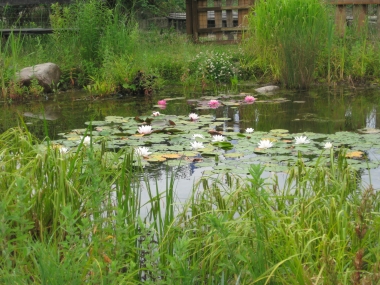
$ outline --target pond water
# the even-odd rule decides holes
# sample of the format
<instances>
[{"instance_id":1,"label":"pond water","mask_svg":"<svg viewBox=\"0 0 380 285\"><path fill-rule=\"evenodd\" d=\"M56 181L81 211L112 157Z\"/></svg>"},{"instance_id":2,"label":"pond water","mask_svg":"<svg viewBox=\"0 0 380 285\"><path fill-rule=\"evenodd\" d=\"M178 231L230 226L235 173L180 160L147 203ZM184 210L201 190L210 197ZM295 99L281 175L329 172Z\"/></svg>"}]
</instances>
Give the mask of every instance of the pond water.
<instances>
[{"instance_id":1,"label":"pond water","mask_svg":"<svg viewBox=\"0 0 380 285\"><path fill-rule=\"evenodd\" d=\"M47 127L49 137L54 140L62 139L62 133L67 133L74 129L82 129L87 127L86 122L93 121L102 121L108 116L135 117L142 117L151 116L152 111L159 111L167 115L187 116L191 113L196 113L201 116L210 114L216 118L226 118L223 123L216 126L214 130L223 133L233 132L243 134L246 128L254 128L255 132L268 132L274 129L283 129L288 130L290 135L306 133L331 134L346 132L356 133L359 128L378 129L380 124L380 116L377 116L377 111L380 107L380 88L376 86L369 88L347 88L343 87L314 89L307 91L298 91L280 90L274 93L266 94L258 94L253 90L259 86L247 85L239 85L239 92L221 92L217 95L213 92L206 93L186 92L181 87L171 86L159 91L152 97L120 97L94 98L82 91L74 91L51 95L42 99L22 103L2 104L0 120L0 131L2 132L11 127L17 126L21 120L25 122L31 132L41 139L45 136L45 131ZM212 169L206 165L199 166L194 162L177 167L176 172L176 182L177 194L180 199L186 199L192 187L194 181L197 181L204 171ZM380 187L380 175L379 167L374 167L369 171L362 171L363 182L369 183L370 179L375 188ZM150 167L149 175L158 179L159 187L166 187L165 173L160 165L156 164ZM198 102L208 100L213 97L218 97L219 101L232 103L215 109L203 108ZM380 157L377 151L370 148L363 149L370 160L380 164ZM249 93L256 97L257 101L252 104L236 104L230 102L242 102L245 93ZM168 99L166 108L162 110L157 108L157 100ZM286 174L278 173L285 179ZM375 134L379 139L380 144L380 134ZM272 175L267 171L266 176Z\"/></svg>"}]
</instances>

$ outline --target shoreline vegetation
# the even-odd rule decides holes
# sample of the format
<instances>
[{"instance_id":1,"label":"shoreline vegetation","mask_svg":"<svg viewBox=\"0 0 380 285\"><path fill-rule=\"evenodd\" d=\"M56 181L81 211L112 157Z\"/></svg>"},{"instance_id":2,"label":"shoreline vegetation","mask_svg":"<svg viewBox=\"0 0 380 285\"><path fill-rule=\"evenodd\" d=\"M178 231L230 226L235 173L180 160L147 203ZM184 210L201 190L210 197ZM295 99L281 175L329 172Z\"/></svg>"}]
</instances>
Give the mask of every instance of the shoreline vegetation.
<instances>
[{"instance_id":1,"label":"shoreline vegetation","mask_svg":"<svg viewBox=\"0 0 380 285\"><path fill-rule=\"evenodd\" d=\"M166 189L159 189L157 182L147 180L145 171L139 164L140 154L127 147L117 152L107 151L102 144L96 146L85 135L75 151L66 152L46 139L43 143L33 137L24 127L10 129L0 135L1 170L0 183L2 198L0 202L1 237L0 283L5 284L311 284L376 284L380 281L378 241L380 237L379 194L371 185L361 185L359 173L347 164L344 148L327 150L328 155L321 156L313 167L307 166L300 154L294 166L288 168L285 181L280 183L276 174L264 179L265 166L252 164L248 176L240 176L230 173L203 177L195 184L188 200L182 203L176 199L175 168L166 167ZM148 193L148 200L143 203L142 192Z\"/></svg>"},{"instance_id":2,"label":"shoreline vegetation","mask_svg":"<svg viewBox=\"0 0 380 285\"><path fill-rule=\"evenodd\" d=\"M159 189L158 184L148 180L138 157L131 147L111 152L101 142L96 148L85 132L77 148L67 153L52 143L48 136L41 142L22 125L0 134L0 284L264 284L380 284L380 199L378 190L360 181L360 173L347 164L345 148L327 150L329 155L320 157L313 167L306 165L300 153L294 166L287 168L285 183L280 183L276 174L264 179L265 166L251 165L247 178L228 173L210 177L206 176L195 182L189 200L181 203L176 199L175 168L166 167L166 189ZM125 14L120 4L111 10L101 1L92 0L67 7L53 5L52 25L63 28L74 23L79 29L75 32L62 32L36 37L13 35L2 42L0 52L2 97L8 102L41 96L38 86L23 87L13 81L15 72L23 67L45 62L53 62L59 65L63 75L56 91L83 87L90 93L101 97L116 93L146 96L170 82L181 82L185 92L193 90L236 88L241 81L276 82L290 88L309 88L316 84L336 84L340 82L366 82L377 83L380 70L379 44L374 31L364 29L360 33L348 27L344 38L335 34L328 7L315 0L268 0L255 7L256 18L250 18L250 28L241 44L232 46L197 45L175 31L140 31L131 13ZM304 23L288 21L298 15L303 15ZM285 14L276 7L286 7L291 10ZM143 203L142 192L150 197ZM288 50L278 48L291 43ZM328 21L319 27L321 19ZM272 17L266 17L270 9ZM294 2L295 6L284 4Z\"/></svg>"},{"instance_id":3,"label":"shoreline vegetation","mask_svg":"<svg viewBox=\"0 0 380 285\"><path fill-rule=\"evenodd\" d=\"M375 27L368 25L359 30L354 23L347 28L343 37L335 31L332 8L317 0L297 1L274 1L258 2L249 18L249 26L240 43L235 45L194 44L188 36L173 29L158 29L140 30L133 13L120 4L116 4L112 9L106 6L103 1L92 0L85 3L80 1L68 6L52 5L51 24L58 31L50 35L33 36L12 34L2 42L0 53L1 64L0 68L2 97L6 100L10 100L38 97L43 92L36 83L28 87L22 86L15 80L15 73L25 67L47 62L54 62L62 69L62 75L55 92L78 88L87 90L91 95L102 96L113 94L128 95L149 95L163 86L172 83L181 84L185 91L198 90L237 90L239 82L252 81L262 84L275 83L293 89L305 89L322 84L328 85L347 84L353 87L357 84L377 84L380 73L380 58L378 32Z\"/></svg>"}]
</instances>

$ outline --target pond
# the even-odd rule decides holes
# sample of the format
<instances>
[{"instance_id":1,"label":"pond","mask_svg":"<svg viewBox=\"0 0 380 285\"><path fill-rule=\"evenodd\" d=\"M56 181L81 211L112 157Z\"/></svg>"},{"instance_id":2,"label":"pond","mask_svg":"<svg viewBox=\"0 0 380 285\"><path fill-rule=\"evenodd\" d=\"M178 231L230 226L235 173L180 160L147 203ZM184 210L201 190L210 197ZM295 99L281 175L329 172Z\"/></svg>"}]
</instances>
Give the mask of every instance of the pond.
<instances>
[{"instance_id":1,"label":"pond","mask_svg":"<svg viewBox=\"0 0 380 285\"><path fill-rule=\"evenodd\" d=\"M247 174L250 163L260 163L266 165L266 178L275 173L282 179L286 178L285 168L293 163L298 152L303 153L306 162L312 163L320 153L328 154L323 148L324 142L331 141L336 148L343 146L362 154L357 157L350 158L351 163L359 169L364 182L373 184L375 188L380 187L379 173L380 155L380 134L376 133L380 123L380 116L376 116L380 105L380 89L376 86L369 88L347 88L343 87L314 89L307 91L298 91L280 90L273 93L259 94L253 90L259 86L247 85L239 86L239 92L221 92L217 95L213 92L206 93L186 92L180 87L170 86L158 92L152 97L122 97L94 98L82 91L69 92L51 95L43 99L21 104L3 104L0 120L0 132L16 125L22 120L33 134L43 140L47 131L50 138L63 145L67 143L69 147L83 135L90 122L94 122L92 127L94 137L105 135L117 135L129 141L118 145L149 146L152 152L163 151L170 154L187 152L183 161L167 159L165 163L156 163L162 158L144 159L144 166L149 170L146 174L152 179L157 179L159 187L166 187L165 168L168 164L176 173L176 190L179 199L186 199L195 182L204 174L220 174L227 171L243 175ZM191 149L190 141L196 132L210 137L200 141L209 147L199 153ZM135 135L138 126L146 119L148 124L152 121L153 129L161 131L143 138ZM221 134L228 138L229 147L213 144L210 140L213 134ZM270 139L278 147L262 151L258 148L257 142L264 138ZM311 145L293 145L294 137L304 135L311 139ZM208 108L207 103L209 99L217 99L223 104L215 109ZM198 114L201 118L195 127L188 117L191 112ZM248 93L258 98L253 104L244 104L244 98ZM163 99L167 100L166 109L158 109L157 101ZM248 128L252 128L256 131L250 136L244 131ZM152 118L152 111L158 111L162 114L156 118ZM373 132L370 134L360 134L358 130ZM115 122L115 118L124 118L124 122ZM168 145L167 150L164 150L160 144ZM363 164L367 164L370 170L363 169ZM114 131L105 132L109 126ZM118 127L120 134L115 134ZM168 132L171 137L168 143ZM111 149L116 147L112 142Z\"/></svg>"}]
</instances>

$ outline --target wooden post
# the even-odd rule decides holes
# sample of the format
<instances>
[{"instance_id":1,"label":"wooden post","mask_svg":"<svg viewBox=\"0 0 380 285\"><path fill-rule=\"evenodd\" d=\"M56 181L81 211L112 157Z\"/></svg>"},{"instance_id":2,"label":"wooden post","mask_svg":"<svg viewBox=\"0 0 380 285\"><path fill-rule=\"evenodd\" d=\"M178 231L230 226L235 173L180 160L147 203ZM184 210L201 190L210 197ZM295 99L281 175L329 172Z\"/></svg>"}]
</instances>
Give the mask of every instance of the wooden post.
<instances>
[{"instance_id":1,"label":"wooden post","mask_svg":"<svg viewBox=\"0 0 380 285\"><path fill-rule=\"evenodd\" d=\"M233 11L231 10L226 10L226 25L228 28L232 28L233 26ZM228 40L232 40L234 39L234 35L230 32L226 32L228 33ZM232 6L233 2L233 0L226 0L226 6Z\"/></svg>"},{"instance_id":2,"label":"wooden post","mask_svg":"<svg viewBox=\"0 0 380 285\"><path fill-rule=\"evenodd\" d=\"M354 24L356 24L358 30L361 30L364 25L366 24L367 20L366 21L367 15L368 5L364 4L360 4L362 5L353 5L353 10Z\"/></svg>"},{"instance_id":3,"label":"wooden post","mask_svg":"<svg viewBox=\"0 0 380 285\"><path fill-rule=\"evenodd\" d=\"M192 0L186 0L186 32L188 36L189 37L193 35L193 25L192 20L193 22L192 7Z\"/></svg>"},{"instance_id":4,"label":"wooden post","mask_svg":"<svg viewBox=\"0 0 380 285\"><path fill-rule=\"evenodd\" d=\"M344 35L347 23L346 22L346 9L345 5L337 5L336 8L335 22L337 31L340 36L342 36Z\"/></svg>"},{"instance_id":5,"label":"wooden post","mask_svg":"<svg viewBox=\"0 0 380 285\"><path fill-rule=\"evenodd\" d=\"M221 11L216 11L214 12L215 18L215 28L222 28L222 11L220 10ZM216 40L218 41L222 40L223 36L223 33L221 32L216 32ZM214 0L214 7L221 7L221 0Z\"/></svg>"},{"instance_id":6,"label":"wooden post","mask_svg":"<svg viewBox=\"0 0 380 285\"><path fill-rule=\"evenodd\" d=\"M377 28L377 33L379 37L380 35L380 5L377 5L377 14L376 12L377 18L376 26Z\"/></svg>"},{"instance_id":7,"label":"wooden post","mask_svg":"<svg viewBox=\"0 0 380 285\"><path fill-rule=\"evenodd\" d=\"M192 6L192 26L193 38L194 42L198 42L199 38L198 31L199 24L198 26L198 11L197 6L198 4L196 0L191 0Z\"/></svg>"},{"instance_id":8,"label":"wooden post","mask_svg":"<svg viewBox=\"0 0 380 285\"><path fill-rule=\"evenodd\" d=\"M244 27L248 26L248 21L247 17L249 13L249 9L240 9L242 10L238 10L238 26L243 28ZM252 6L254 1L255 0L239 0L238 3L239 6ZM239 32L237 38L239 40L241 40L242 34L242 32Z\"/></svg>"},{"instance_id":9,"label":"wooden post","mask_svg":"<svg viewBox=\"0 0 380 285\"><path fill-rule=\"evenodd\" d=\"M207 12L206 11L204 12L198 12L198 25L199 29L202 29L207 28L208 22ZM207 7L207 0L198 0L197 3L198 3L197 7ZM203 32L202 34L198 33L198 39L199 41L199 37L205 36L205 34Z\"/></svg>"}]
</instances>

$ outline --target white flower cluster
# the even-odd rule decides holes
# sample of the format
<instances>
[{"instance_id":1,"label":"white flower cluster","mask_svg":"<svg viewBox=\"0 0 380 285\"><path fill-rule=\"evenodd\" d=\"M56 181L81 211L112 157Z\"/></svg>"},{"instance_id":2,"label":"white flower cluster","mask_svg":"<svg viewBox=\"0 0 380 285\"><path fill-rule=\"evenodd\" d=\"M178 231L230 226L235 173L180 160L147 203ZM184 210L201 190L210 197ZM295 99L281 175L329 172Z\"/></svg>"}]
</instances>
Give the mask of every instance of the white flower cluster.
<instances>
[{"instance_id":1,"label":"white flower cluster","mask_svg":"<svg viewBox=\"0 0 380 285\"><path fill-rule=\"evenodd\" d=\"M204 76L209 79L219 82L227 82L233 75L235 69L232 62L232 56L225 53L221 53L212 51L208 51L204 53L201 52L192 60L190 65L193 66L192 70L197 73L202 77Z\"/></svg>"}]
</instances>

